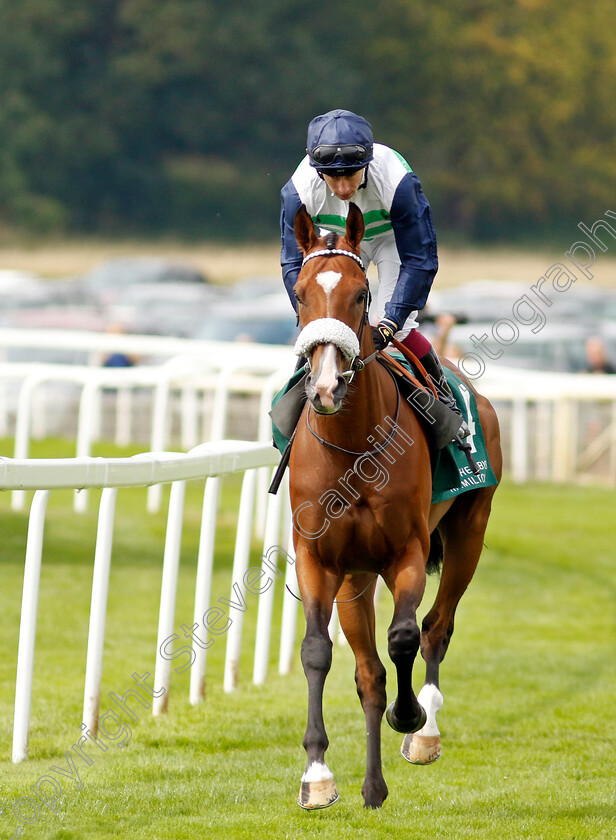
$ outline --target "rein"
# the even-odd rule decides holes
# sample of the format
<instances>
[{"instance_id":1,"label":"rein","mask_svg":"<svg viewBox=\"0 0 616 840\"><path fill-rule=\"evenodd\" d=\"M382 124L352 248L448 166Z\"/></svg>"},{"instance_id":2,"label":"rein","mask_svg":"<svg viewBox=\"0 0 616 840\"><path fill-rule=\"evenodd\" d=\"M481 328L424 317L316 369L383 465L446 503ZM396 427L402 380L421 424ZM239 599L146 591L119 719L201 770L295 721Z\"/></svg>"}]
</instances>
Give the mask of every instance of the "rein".
<instances>
[{"instance_id":1,"label":"rein","mask_svg":"<svg viewBox=\"0 0 616 840\"><path fill-rule=\"evenodd\" d=\"M417 356L400 342L392 338L392 344L415 368L423 377L425 385L415 377L395 359L388 354L385 350L381 351L380 360L395 369L402 376L411 382L420 389L425 391L429 389L435 398L439 398L437 390L425 368Z\"/></svg>"},{"instance_id":2,"label":"rein","mask_svg":"<svg viewBox=\"0 0 616 840\"><path fill-rule=\"evenodd\" d=\"M376 445L370 452L359 452L346 449L326 440L316 433L310 423L310 410L315 411L310 405L306 417L307 427L313 437L323 445L345 454L357 457L377 455L385 451L393 440L398 430L398 423L400 404L400 392L394 375L391 370L385 367L394 382L396 393L396 407L395 420L391 431L383 443ZM357 335L358 343L361 347L363 331L368 321L368 314L371 298L370 290L365 267L360 257L351 251L344 249L337 249L332 247L308 253L302 263L302 269L308 261L316 257L341 256L346 256L354 260L360 267L364 275L366 286L368 290L368 295L364 303L364 312ZM365 366L377 357L378 351L375 351L363 360L357 356L352 360L349 369L340 374L350 384L356 372L363 370ZM309 360L305 366L309 370Z\"/></svg>"},{"instance_id":3,"label":"rein","mask_svg":"<svg viewBox=\"0 0 616 840\"><path fill-rule=\"evenodd\" d=\"M398 423L400 403L400 392L394 375L390 369L385 368L394 381L396 392L396 411L394 423L391 431L382 444L378 444L373 450L366 452L358 452L346 449L326 440L317 434L310 424L310 410L315 411L310 404L306 415L306 423L308 429L315 439L323 445L348 455L357 456L372 456L377 455L386 450L389 445L393 440L398 430Z\"/></svg>"}]
</instances>

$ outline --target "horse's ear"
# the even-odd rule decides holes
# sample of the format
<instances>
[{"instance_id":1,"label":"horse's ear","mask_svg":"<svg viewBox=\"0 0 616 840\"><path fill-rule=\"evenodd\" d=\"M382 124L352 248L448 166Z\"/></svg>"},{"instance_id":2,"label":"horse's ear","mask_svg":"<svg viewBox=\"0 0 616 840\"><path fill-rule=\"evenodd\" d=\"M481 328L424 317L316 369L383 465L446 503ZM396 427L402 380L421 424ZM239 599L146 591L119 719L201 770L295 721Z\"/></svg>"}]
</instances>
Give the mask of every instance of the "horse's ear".
<instances>
[{"instance_id":1,"label":"horse's ear","mask_svg":"<svg viewBox=\"0 0 616 840\"><path fill-rule=\"evenodd\" d=\"M297 242L304 255L311 249L318 239L311 216L307 211L305 205L302 204L296 215L294 223L294 231Z\"/></svg>"},{"instance_id":2,"label":"horse's ear","mask_svg":"<svg viewBox=\"0 0 616 840\"><path fill-rule=\"evenodd\" d=\"M346 239L351 246L357 250L364 235L365 229L365 225L363 215L358 206L350 201L346 224Z\"/></svg>"}]
</instances>

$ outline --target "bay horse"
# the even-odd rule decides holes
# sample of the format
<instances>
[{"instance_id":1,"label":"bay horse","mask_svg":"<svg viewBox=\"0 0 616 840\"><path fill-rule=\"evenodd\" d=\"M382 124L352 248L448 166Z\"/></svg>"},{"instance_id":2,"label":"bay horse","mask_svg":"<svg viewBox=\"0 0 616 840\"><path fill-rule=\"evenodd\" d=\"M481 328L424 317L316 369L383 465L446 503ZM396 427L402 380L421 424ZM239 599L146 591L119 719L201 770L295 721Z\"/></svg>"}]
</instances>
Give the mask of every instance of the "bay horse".
<instances>
[{"instance_id":1,"label":"bay horse","mask_svg":"<svg viewBox=\"0 0 616 840\"><path fill-rule=\"evenodd\" d=\"M439 758L441 747L436 715L444 703L439 687L439 669L453 633L455 610L477 567L496 486L479 488L431 505L432 479L430 453L425 431L413 408L400 395L391 373L377 361L367 316L369 301L368 283L359 253L365 225L361 211L351 202L344 235L319 238L304 206L297 213L294 229L304 260L294 291L301 330L295 352L307 357L310 370L305 386L307 401L295 433L289 461L297 576L307 625L300 654L308 686L308 720L303 742L307 759L297 802L308 810L330 805L339 798L333 776L324 759L328 744L322 709L324 683L331 666L332 646L327 627L336 601L341 627L355 655L357 692L365 715L367 738L366 774L362 789L365 807L380 808L388 793L381 766L381 721L386 710L385 669L379 658L375 640L374 590L379 574L393 595L394 613L388 632L388 651L397 675L397 696L387 709L386 719L393 729L405 734L401 752L411 763L428 764ZM443 544L442 572L436 598L419 631L416 614L424 592L431 537L437 528ZM498 421L489 401L475 394L491 467L499 481L502 469ZM426 664L425 684L416 697L412 685L412 668L419 648Z\"/></svg>"}]
</instances>

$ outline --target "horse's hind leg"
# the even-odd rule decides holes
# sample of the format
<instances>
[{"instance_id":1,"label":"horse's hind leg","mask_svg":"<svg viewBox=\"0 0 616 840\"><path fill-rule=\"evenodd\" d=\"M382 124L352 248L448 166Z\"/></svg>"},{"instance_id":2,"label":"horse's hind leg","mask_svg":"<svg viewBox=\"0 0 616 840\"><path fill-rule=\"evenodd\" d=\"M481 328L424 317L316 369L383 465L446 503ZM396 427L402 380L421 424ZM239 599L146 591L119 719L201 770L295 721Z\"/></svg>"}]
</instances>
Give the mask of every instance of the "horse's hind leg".
<instances>
[{"instance_id":1,"label":"horse's hind leg","mask_svg":"<svg viewBox=\"0 0 616 840\"><path fill-rule=\"evenodd\" d=\"M374 593L376 580L366 589L370 575L358 575L346 580L337 597L338 612L342 628L355 656L356 662L355 677L358 695L365 715L367 747L366 774L362 789L365 807L376 808L381 806L388 792L382 773L381 760L381 722L386 706L385 669L378 656L375 639Z\"/></svg>"},{"instance_id":2,"label":"horse's hind leg","mask_svg":"<svg viewBox=\"0 0 616 840\"><path fill-rule=\"evenodd\" d=\"M426 664L426 681L417 698L427 713L427 721L420 731L405 737L401 748L403 756L413 764L431 764L441 756L440 734L436 720L436 714L443 706L443 698L439 686L439 670L449 645L454 629L454 617L457 606L475 572L482 549L494 488L487 488L459 497L442 521L440 527L444 546L443 567L438 592L433 606L423 620L421 638L421 651Z\"/></svg>"},{"instance_id":3,"label":"horse's hind leg","mask_svg":"<svg viewBox=\"0 0 616 840\"><path fill-rule=\"evenodd\" d=\"M302 778L298 803L302 808L313 809L326 807L338 799L338 794L332 773L326 765L324 756L329 744L324 724L322 704L324 683L331 666L332 646L328 630L335 595L342 580L323 570L316 560L306 553L301 558L298 550L298 578L306 620L306 631L301 648L301 658L308 685L308 720L303 743L307 757L306 768Z\"/></svg>"}]
</instances>

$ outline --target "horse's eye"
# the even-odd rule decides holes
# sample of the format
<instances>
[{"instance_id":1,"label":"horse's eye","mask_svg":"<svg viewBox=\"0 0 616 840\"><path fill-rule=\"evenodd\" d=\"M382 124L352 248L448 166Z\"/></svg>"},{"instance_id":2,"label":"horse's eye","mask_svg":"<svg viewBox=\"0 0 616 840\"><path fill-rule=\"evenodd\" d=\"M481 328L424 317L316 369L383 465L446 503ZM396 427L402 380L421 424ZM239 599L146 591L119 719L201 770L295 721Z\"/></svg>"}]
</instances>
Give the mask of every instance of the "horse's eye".
<instances>
[{"instance_id":1,"label":"horse's eye","mask_svg":"<svg viewBox=\"0 0 616 840\"><path fill-rule=\"evenodd\" d=\"M298 292L293 292L295 299L299 304L302 304L302 301L297 293Z\"/></svg>"},{"instance_id":2,"label":"horse's eye","mask_svg":"<svg viewBox=\"0 0 616 840\"><path fill-rule=\"evenodd\" d=\"M358 294L357 299L357 303L362 305L366 303L367 297L367 293L364 291L362 291Z\"/></svg>"}]
</instances>

